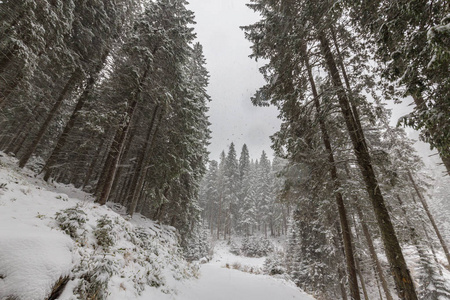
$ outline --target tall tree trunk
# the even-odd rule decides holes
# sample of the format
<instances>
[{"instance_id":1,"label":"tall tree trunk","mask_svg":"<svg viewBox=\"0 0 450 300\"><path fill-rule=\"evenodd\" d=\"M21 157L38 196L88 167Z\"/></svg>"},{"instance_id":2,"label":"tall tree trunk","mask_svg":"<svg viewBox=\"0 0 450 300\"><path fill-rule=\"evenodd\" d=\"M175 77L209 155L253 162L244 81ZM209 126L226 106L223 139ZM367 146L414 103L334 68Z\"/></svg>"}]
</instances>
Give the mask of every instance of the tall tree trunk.
<instances>
[{"instance_id":1,"label":"tall tree trunk","mask_svg":"<svg viewBox=\"0 0 450 300\"><path fill-rule=\"evenodd\" d=\"M46 182L50 178L52 170L51 169L56 162L57 158L66 144L68 136L75 124L76 119L92 91L98 78L98 76L104 65L109 54L109 50L102 55L100 62L89 77L86 83L85 88L83 92L79 97L76 105L64 129L57 142L55 147L41 172L44 172L44 179Z\"/></svg>"},{"instance_id":2,"label":"tall tree trunk","mask_svg":"<svg viewBox=\"0 0 450 300\"><path fill-rule=\"evenodd\" d=\"M102 147L99 145L89 165L88 171L83 181L81 189L85 190L84 189L89 182L93 172L101 151Z\"/></svg>"},{"instance_id":3,"label":"tall tree trunk","mask_svg":"<svg viewBox=\"0 0 450 300\"><path fill-rule=\"evenodd\" d=\"M222 191L219 200L219 208L217 222L217 240L220 240L220 231L221 225L222 209L222 197L223 193Z\"/></svg>"},{"instance_id":4,"label":"tall tree trunk","mask_svg":"<svg viewBox=\"0 0 450 300\"><path fill-rule=\"evenodd\" d=\"M121 126L116 133L112 144L110 150L108 154L107 163L104 168L106 172L101 177L105 176L104 183L99 191L100 195L98 196L97 201L100 205L106 204L110 194L113 182L115 178L119 161L128 132L131 120L138 102L137 99L133 99L128 109L124 120Z\"/></svg>"},{"instance_id":5,"label":"tall tree trunk","mask_svg":"<svg viewBox=\"0 0 450 300\"><path fill-rule=\"evenodd\" d=\"M412 184L416 193L417 193L419 199L428 217L437 236L443 249L449 265L450 267L450 254L447 246L438 228L433 216L430 211L427 203L424 197L414 179L410 170L408 168L407 173L408 177Z\"/></svg>"},{"instance_id":6,"label":"tall tree trunk","mask_svg":"<svg viewBox=\"0 0 450 300\"><path fill-rule=\"evenodd\" d=\"M361 268L359 262L358 256L356 254L355 258L355 261L357 273L360 279L361 285L363 291L364 299L366 300L370 300L368 296L368 295L364 279L362 275Z\"/></svg>"},{"instance_id":7,"label":"tall tree trunk","mask_svg":"<svg viewBox=\"0 0 450 300\"><path fill-rule=\"evenodd\" d=\"M365 282L363 277L360 265L360 260L359 256L355 250L355 262L358 275L358 276L360 279L362 289L365 300L369 300ZM356 239L358 242L358 244L361 244L361 242L356 225L357 224L356 221L354 214L352 215L353 223L353 227L355 234Z\"/></svg>"},{"instance_id":8,"label":"tall tree trunk","mask_svg":"<svg viewBox=\"0 0 450 300\"><path fill-rule=\"evenodd\" d=\"M409 271L388 212L372 166L371 158L364 138L361 134L362 130L356 121L343 86L340 77L328 40L324 32L320 30L318 37L333 86L335 87L339 103L353 146L355 155L365 183L368 194L372 204L385 248L386 254L392 270L398 293L400 299L417 300L417 296L412 278Z\"/></svg>"},{"instance_id":9,"label":"tall tree trunk","mask_svg":"<svg viewBox=\"0 0 450 300\"><path fill-rule=\"evenodd\" d=\"M41 126L39 131L29 147L19 161L19 167L22 168L24 167L36 149L39 143L46 132L48 127L66 98L72 91L74 87L81 77L82 73L80 69L77 69L72 75L61 92L57 100L48 114L47 118Z\"/></svg>"},{"instance_id":10,"label":"tall tree trunk","mask_svg":"<svg viewBox=\"0 0 450 300\"><path fill-rule=\"evenodd\" d=\"M383 298L381 290L379 281L378 276L378 274L374 266L373 265L373 269L374 273L377 286L378 291L380 299L381 300L383 300Z\"/></svg>"},{"instance_id":11,"label":"tall tree trunk","mask_svg":"<svg viewBox=\"0 0 450 300\"><path fill-rule=\"evenodd\" d=\"M51 176L52 171L52 167L56 164L57 159L65 145L69 136L70 131L71 131L75 124L76 119L80 111L84 105L96 81L96 79L92 76L88 79L86 88L79 98L73 112L72 113L70 118L63 130L57 141L56 145L49 157L41 172L44 172L44 180L47 181Z\"/></svg>"},{"instance_id":12,"label":"tall tree trunk","mask_svg":"<svg viewBox=\"0 0 450 300\"><path fill-rule=\"evenodd\" d=\"M6 149L6 153L12 152L20 139L25 133L24 133L26 128L30 123L35 116L45 97L41 97L37 104L35 105L31 111L31 114L23 121Z\"/></svg>"},{"instance_id":13,"label":"tall tree trunk","mask_svg":"<svg viewBox=\"0 0 450 300\"><path fill-rule=\"evenodd\" d=\"M324 118L322 115L318 92L317 91L310 64L307 55L306 46L301 46L302 53L306 68L308 73L308 77L311 87L314 99L314 103L316 110L323 141L328 157L330 175L333 182L334 193L335 199L338 209L342 237L346 260L348 280L349 280L350 292L352 299L359 300L360 296L356 272L356 269L354 255L352 247L352 241L350 229L343 197L340 191L341 189L341 184L339 180L333 152L330 140Z\"/></svg>"},{"instance_id":14,"label":"tall tree trunk","mask_svg":"<svg viewBox=\"0 0 450 300\"><path fill-rule=\"evenodd\" d=\"M354 206L359 219L363 234L367 243L369 252L372 259L375 265L376 270L380 279L382 287L386 296L386 300L394 300L390 292L381 264L378 258L368 226L359 204L358 199L354 198Z\"/></svg>"},{"instance_id":15,"label":"tall tree trunk","mask_svg":"<svg viewBox=\"0 0 450 300\"><path fill-rule=\"evenodd\" d=\"M112 139L107 137L109 136L108 135L106 136L107 146L103 155L101 155L102 159L101 158L100 166L102 167L100 172L96 174L95 178L97 179L97 185L96 183L95 193L94 193L96 197L99 197L100 193L102 190L106 180L106 178L105 174L106 174L111 170L112 166L112 162L113 156L109 154L114 144L114 141L119 138L118 136L120 135L121 129L120 124L119 127L115 129L116 130L111 132L113 132Z\"/></svg>"},{"instance_id":16,"label":"tall tree trunk","mask_svg":"<svg viewBox=\"0 0 450 300\"><path fill-rule=\"evenodd\" d=\"M110 152L108 156L111 158L110 163L110 167L108 171L105 175L105 182L102 188L100 195L97 200L100 205L104 205L108 200L117 170L117 166L120 159L130 126L137 105L142 92L143 86L147 78L149 71L150 67L148 65L139 81L139 84L137 89L132 97L131 102L128 108L122 125L119 131L121 133L116 135L115 139L111 147Z\"/></svg>"},{"instance_id":17,"label":"tall tree trunk","mask_svg":"<svg viewBox=\"0 0 450 300\"><path fill-rule=\"evenodd\" d=\"M127 213L131 216L134 214L139 198L139 192L142 188L145 180L148 163L150 156L151 149L153 145L156 134L158 130L161 119L163 115L161 111L158 122L155 127L155 125L158 112L160 110L159 105L156 105L153 111L152 119L151 120L146 139L140 154L136 163L136 169L133 176L130 186L130 193L127 198L127 203L129 203L128 209Z\"/></svg>"}]
</instances>

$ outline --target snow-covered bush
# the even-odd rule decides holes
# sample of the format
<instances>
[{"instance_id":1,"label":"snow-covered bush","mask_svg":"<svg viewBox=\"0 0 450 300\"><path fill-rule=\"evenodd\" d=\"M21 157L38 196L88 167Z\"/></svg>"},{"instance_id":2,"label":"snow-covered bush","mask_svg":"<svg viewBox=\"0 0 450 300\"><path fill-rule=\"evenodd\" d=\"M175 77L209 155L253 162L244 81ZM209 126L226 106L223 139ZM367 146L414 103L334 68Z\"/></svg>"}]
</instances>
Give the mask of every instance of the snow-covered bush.
<instances>
[{"instance_id":1,"label":"snow-covered bush","mask_svg":"<svg viewBox=\"0 0 450 300\"><path fill-rule=\"evenodd\" d=\"M231 241L230 244L230 248L229 248L230 253L231 253L235 255L240 256L241 254L241 247L237 244L235 242Z\"/></svg>"},{"instance_id":2,"label":"snow-covered bush","mask_svg":"<svg viewBox=\"0 0 450 300\"><path fill-rule=\"evenodd\" d=\"M251 237L247 237L242 241L241 252L244 256L251 257L261 257L266 256L270 253L273 252L274 248L272 242L265 238Z\"/></svg>"},{"instance_id":3,"label":"snow-covered bush","mask_svg":"<svg viewBox=\"0 0 450 300\"><path fill-rule=\"evenodd\" d=\"M78 285L74 291L77 294L83 299L91 300L100 300L105 299L108 295L108 284L110 279L113 275L118 274L119 269L119 265L111 255L97 254L99 255L89 255L87 259L83 259L74 272L80 279Z\"/></svg>"},{"instance_id":4,"label":"snow-covered bush","mask_svg":"<svg viewBox=\"0 0 450 300\"><path fill-rule=\"evenodd\" d=\"M183 245L185 258L189 261L200 260L201 258L208 257L210 250L208 240L208 235L207 230L201 227L202 226L197 226L189 239L187 239L186 245Z\"/></svg>"},{"instance_id":5,"label":"snow-covered bush","mask_svg":"<svg viewBox=\"0 0 450 300\"><path fill-rule=\"evenodd\" d=\"M113 220L111 220L106 214L99 219L97 221L97 226L95 230L94 229L94 234L98 245L104 248L105 250L108 249L114 245L116 238L114 232Z\"/></svg>"},{"instance_id":6,"label":"snow-covered bush","mask_svg":"<svg viewBox=\"0 0 450 300\"><path fill-rule=\"evenodd\" d=\"M77 206L70 208L66 209L56 213L55 219L61 229L76 241L80 240L83 236L85 231L84 226L87 220L87 216L85 212L79 208L78 204Z\"/></svg>"},{"instance_id":7,"label":"snow-covered bush","mask_svg":"<svg viewBox=\"0 0 450 300\"><path fill-rule=\"evenodd\" d=\"M266 259L263 266L264 273L270 275L281 275L286 273L286 270L284 266L284 256L283 252L275 252L266 258Z\"/></svg>"}]
</instances>

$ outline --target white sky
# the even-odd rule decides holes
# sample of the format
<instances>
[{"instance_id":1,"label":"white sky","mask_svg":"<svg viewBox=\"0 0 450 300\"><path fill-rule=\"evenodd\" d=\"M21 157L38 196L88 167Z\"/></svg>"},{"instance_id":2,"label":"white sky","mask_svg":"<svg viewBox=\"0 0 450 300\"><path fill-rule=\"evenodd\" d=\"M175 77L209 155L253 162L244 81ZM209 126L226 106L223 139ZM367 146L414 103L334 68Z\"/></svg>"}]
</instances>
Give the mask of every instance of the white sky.
<instances>
[{"instance_id":1,"label":"white sky","mask_svg":"<svg viewBox=\"0 0 450 300\"><path fill-rule=\"evenodd\" d=\"M264 80L258 70L264 63L256 62L248 57L251 53L250 44L244 37L244 32L238 27L251 24L258 20L258 15L245 6L248 0L190 0L189 8L195 13L196 23L195 28L199 42L203 45L204 52L207 62L206 66L210 74L210 84L208 88L208 92L212 99L209 112L212 134L211 144L209 147L210 159L218 160L221 150L227 151L231 142L235 143L238 156L244 143L248 146L251 158L259 158L263 149L272 157L270 136L278 130L280 122L277 118L278 111L273 107L254 107L250 100L256 90L264 84ZM436 155L430 158L431 152L427 143L416 143L416 148L428 166L433 166L441 161ZM395 125L399 117L411 111L410 101L406 100L400 105L388 104L389 108L393 109L393 119L391 123ZM413 139L418 140L418 134L411 129L407 128L408 133Z\"/></svg>"},{"instance_id":2,"label":"white sky","mask_svg":"<svg viewBox=\"0 0 450 300\"><path fill-rule=\"evenodd\" d=\"M244 37L244 32L238 27L254 23L259 17L244 5L248 0L190 0L189 8L194 11L197 23L195 27L199 42L203 45L204 52L207 62L206 66L210 74L210 83L208 92L212 99L209 112L212 132L211 144L209 147L210 159L218 160L221 150L227 151L230 143L234 141L239 156L243 143L247 144L252 158L259 158L263 149L272 156L270 136L278 130L280 122L276 117L278 113L275 107L254 107L249 98L265 83L258 69L264 63L256 62L248 57L251 53L250 44Z\"/></svg>"}]
</instances>

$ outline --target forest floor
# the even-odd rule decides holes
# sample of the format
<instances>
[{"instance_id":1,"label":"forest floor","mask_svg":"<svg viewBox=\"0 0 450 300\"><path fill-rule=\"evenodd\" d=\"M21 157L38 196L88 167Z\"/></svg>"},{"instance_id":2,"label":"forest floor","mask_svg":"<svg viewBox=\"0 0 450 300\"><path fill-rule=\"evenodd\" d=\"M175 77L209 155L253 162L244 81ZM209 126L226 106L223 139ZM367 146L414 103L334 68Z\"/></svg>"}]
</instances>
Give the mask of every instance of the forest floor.
<instances>
[{"instance_id":1,"label":"forest floor","mask_svg":"<svg viewBox=\"0 0 450 300\"><path fill-rule=\"evenodd\" d=\"M308 300L313 298L305 294L292 283L283 279L261 274L265 258L248 258L234 255L229 252L229 247L225 241L216 242L212 259L204 264L186 262L182 257L173 228L159 225L137 214L131 220L121 213L117 207L97 206L91 196L71 186L60 184L48 184L37 178L32 171L19 169L15 159L0 153L0 299L6 299L11 296L23 300L46 299L56 284L62 277L68 280L64 290L58 299L72 300L88 298L78 296L81 290L85 295L102 290L107 300L139 299L174 300L241 300L287 299ZM62 230L61 222L73 230L71 234ZM58 219L58 214L66 219Z\"/></svg>"},{"instance_id":2,"label":"forest floor","mask_svg":"<svg viewBox=\"0 0 450 300\"><path fill-rule=\"evenodd\" d=\"M198 280L191 280L180 287L178 295L174 299L181 300L226 300L237 299L254 300L275 299L286 300L290 299L295 300L312 300L314 298L304 293L292 283L282 279L266 275L244 272L234 268L244 269L245 268L255 273L259 273L263 265L265 258L249 258L235 255L229 252L228 246L223 242L215 244L215 254L210 262L202 265L200 269L200 276Z\"/></svg>"}]
</instances>

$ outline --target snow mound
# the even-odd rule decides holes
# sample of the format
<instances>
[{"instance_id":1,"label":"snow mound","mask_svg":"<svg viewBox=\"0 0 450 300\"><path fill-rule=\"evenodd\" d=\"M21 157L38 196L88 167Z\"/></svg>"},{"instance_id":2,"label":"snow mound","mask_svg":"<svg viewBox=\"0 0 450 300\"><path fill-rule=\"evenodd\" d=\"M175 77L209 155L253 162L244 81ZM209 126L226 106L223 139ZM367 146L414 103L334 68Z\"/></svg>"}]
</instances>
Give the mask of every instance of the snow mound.
<instances>
[{"instance_id":1,"label":"snow mound","mask_svg":"<svg viewBox=\"0 0 450 300\"><path fill-rule=\"evenodd\" d=\"M44 299L50 294L55 283L61 278L69 275L72 267L72 254L73 244L70 238L57 232L43 232L39 230L30 231L29 227L27 232L12 230L0 230L0 278L0 300L14 295L17 299Z\"/></svg>"}]
</instances>

